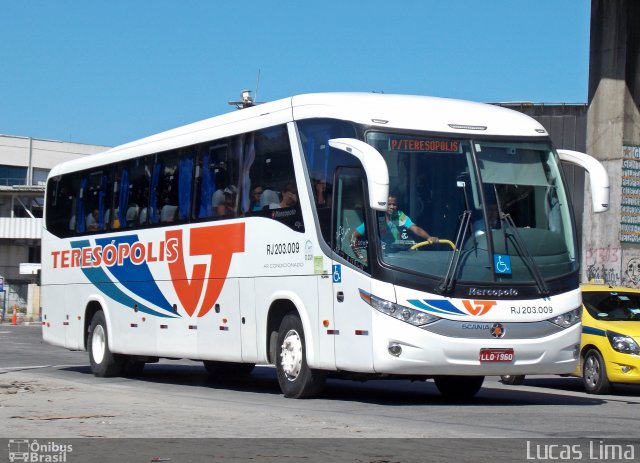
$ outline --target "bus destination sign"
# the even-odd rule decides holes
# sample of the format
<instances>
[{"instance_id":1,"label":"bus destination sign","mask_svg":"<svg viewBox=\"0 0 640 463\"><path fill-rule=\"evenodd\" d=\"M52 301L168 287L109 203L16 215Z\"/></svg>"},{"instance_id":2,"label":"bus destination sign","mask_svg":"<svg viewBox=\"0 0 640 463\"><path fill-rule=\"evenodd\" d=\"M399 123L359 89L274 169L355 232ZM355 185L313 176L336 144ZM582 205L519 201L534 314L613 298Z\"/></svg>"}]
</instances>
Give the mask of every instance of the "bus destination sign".
<instances>
[{"instance_id":1,"label":"bus destination sign","mask_svg":"<svg viewBox=\"0 0 640 463\"><path fill-rule=\"evenodd\" d=\"M426 139L420 138L389 138L389 148L391 151L444 153L461 153L462 151L461 143L457 140Z\"/></svg>"}]
</instances>

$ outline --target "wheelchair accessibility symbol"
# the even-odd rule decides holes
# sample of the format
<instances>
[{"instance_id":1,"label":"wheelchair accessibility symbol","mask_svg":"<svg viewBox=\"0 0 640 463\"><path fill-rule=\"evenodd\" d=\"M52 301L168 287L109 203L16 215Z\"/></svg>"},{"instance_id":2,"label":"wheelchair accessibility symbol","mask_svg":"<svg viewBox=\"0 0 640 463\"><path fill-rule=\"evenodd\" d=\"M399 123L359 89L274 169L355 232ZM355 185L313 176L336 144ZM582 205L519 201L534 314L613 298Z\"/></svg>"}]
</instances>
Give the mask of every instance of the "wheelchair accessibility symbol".
<instances>
[{"instance_id":1,"label":"wheelchair accessibility symbol","mask_svg":"<svg viewBox=\"0 0 640 463\"><path fill-rule=\"evenodd\" d=\"M341 281L341 265L333 265L332 271L333 277L333 282L336 283L340 283Z\"/></svg>"},{"instance_id":2,"label":"wheelchair accessibility symbol","mask_svg":"<svg viewBox=\"0 0 640 463\"><path fill-rule=\"evenodd\" d=\"M510 257L509 255L496 254L494 257L494 270L496 274L502 274L511 275L512 271Z\"/></svg>"}]
</instances>

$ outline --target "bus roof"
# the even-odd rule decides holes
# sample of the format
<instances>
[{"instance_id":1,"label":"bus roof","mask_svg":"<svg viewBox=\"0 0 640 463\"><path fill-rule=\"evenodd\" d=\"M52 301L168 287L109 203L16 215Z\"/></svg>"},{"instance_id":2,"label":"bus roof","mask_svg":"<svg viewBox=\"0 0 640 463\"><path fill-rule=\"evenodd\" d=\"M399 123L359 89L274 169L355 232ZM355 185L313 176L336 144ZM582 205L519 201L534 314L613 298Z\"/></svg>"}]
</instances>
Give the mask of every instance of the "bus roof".
<instances>
[{"instance_id":1,"label":"bus roof","mask_svg":"<svg viewBox=\"0 0 640 463\"><path fill-rule=\"evenodd\" d=\"M538 122L526 115L509 109L488 104L459 100L424 96L369 93L317 93L299 95L216 116L121 145L110 149L102 153L63 163L53 168L50 175L55 176L66 172L85 169L97 164L118 162L132 157L159 152L235 135L240 133L297 120L312 118L335 118L387 129L393 128L456 134L547 137L547 132Z\"/></svg>"}]
</instances>

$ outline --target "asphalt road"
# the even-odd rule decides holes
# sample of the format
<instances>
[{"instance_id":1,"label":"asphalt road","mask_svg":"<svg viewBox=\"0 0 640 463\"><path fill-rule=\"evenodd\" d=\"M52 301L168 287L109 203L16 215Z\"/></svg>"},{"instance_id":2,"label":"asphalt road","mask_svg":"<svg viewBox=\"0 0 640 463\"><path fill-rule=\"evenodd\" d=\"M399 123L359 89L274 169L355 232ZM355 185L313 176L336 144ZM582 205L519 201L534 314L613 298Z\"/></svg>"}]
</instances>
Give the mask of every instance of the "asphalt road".
<instances>
[{"instance_id":1,"label":"asphalt road","mask_svg":"<svg viewBox=\"0 0 640 463\"><path fill-rule=\"evenodd\" d=\"M43 343L40 338L40 327L0 325L0 438L43 436L51 438L107 437L178 438L342 438L357 437L380 438L475 438L568 439L637 438L640 406L640 387L625 386L616 388L613 395L595 396L584 393L579 379L549 376L528 378L523 386L505 386L490 376L476 398L467 402L453 402L442 397L432 382L388 381L359 382L330 380L322 398L310 400L286 399L280 394L274 368L258 366L247 380L232 382L216 382L209 377L199 362L165 360L148 366L140 379L96 378L89 371L87 353L69 351Z\"/></svg>"}]
</instances>

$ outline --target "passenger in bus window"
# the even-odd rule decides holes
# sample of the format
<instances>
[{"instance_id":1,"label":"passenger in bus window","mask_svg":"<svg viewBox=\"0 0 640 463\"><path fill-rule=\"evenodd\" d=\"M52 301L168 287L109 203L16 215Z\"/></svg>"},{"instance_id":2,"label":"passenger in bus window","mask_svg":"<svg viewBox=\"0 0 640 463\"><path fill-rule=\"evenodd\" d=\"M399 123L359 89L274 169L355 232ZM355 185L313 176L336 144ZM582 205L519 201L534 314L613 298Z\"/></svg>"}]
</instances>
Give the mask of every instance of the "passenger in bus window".
<instances>
[{"instance_id":1,"label":"passenger in bus window","mask_svg":"<svg viewBox=\"0 0 640 463\"><path fill-rule=\"evenodd\" d=\"M262 210L263 207L262 202L262 197L264 190L262 186L258 185L253 188L251 194L249 211L254 212Z\"/></svg>"},{"instance_id":2,"label":"passenger in bus window","mask_svg":"<svg viewBox=\"0 0 640 463\"><path fill-rule=\"evenodd\" d=\"M237 188L234 186L229 186L223 190L224 199L223 202L216 207L216 215L219 217L236 217L237 215L236 201L237 195Z\"/></svg>"},{"instance_id":3,"label":"passenger in bus window","mask_svg":"<svg viewBox=\"0 0 640 463\"><path fill-rule=\"evenodd\" d=\"M214 184L217 189L212 196L212 205L215 211L225 202L224 192L226 188L236 188L234 185L230 185L229 177L225 163L221 162L214 170L215 180Z\"/></svg>"},{"instance_id":4,"label":"passenger in bus window","mask_svg":"<svg viewBox=\"0 0 640 463\"><path fill-rule=\"evenodd\" d=\"M291 208L296 206L298 202L297 189L294 183L291 183L286 184L281 193L281 198L280 203L271 203L269 206L270 209L287 208Z\"/></svg>"},{"instance_id":5,"label":"passenger in bus window","mask_svg":"<svg viewBox=\"0 0 640 463\"><path fill-rule=\"evenodd\" d=\"M314 185L315 191L316 204L318 208L330 207L330 200L331 198L329 194L327 186L326 181L322 180L317 180Z\"/></svg>"},{"instance_id":6,"label":"passenger in bus window","mask_svg":"<svg viewBox=\"0 0 640 463\"><path fill-rule=\"evenodd\" d=\"M99 217L99 211L96 207L91 213L87 215L86 219L86 223L87 231L97 231L98 229Z\"/></svg>"}]
</instances>

